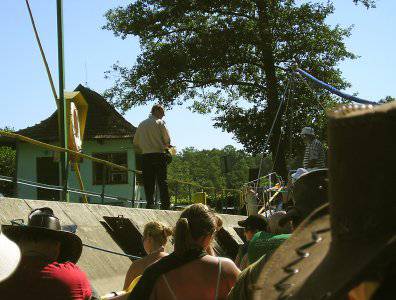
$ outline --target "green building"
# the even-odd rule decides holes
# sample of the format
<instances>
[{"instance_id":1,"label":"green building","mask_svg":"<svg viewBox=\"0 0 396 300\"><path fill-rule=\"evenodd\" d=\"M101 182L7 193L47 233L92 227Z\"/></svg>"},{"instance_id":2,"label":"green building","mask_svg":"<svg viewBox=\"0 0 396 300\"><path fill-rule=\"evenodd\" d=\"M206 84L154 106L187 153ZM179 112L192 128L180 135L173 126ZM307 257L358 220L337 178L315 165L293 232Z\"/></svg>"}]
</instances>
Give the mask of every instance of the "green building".
<instances>
[{"instance_id":1,"label":"green building","mask_svg":"<svg viewBox=\"0 0 396 300\"><path fill-rule=\"evenodd\" d=\"M126 120L99 94L79 84L75 91L81 92L88 105L88 111L82 149L82 153L95 157L107 160L117 164L125 166L132 170L136 170L136 158L133 146L133 138L136 128ZM84 185L85 191L94 192L102 195L89 195L87 200L91 203L100 203L131 206L131 202L125 200L144 200L144 188L139 185L140 179L135 177L134 173L110 168L87 159L80 159L78 162ZM41 148L35 145L23 142L16 142L17 158L17 178L24 180L52 185L59 186L59 153ZM17 133L30 138L54 145L59 145L57 110L50 117L35 125L18 131ZM60 200L60 191L44 189L18 183L16 197L26 199ZM74 170L70 167L68 184L70 188L81 189ZM76 193L69 193L71 202L82 202L82 196ZM103 197L103 195L116 197L111 198Z\"/></svg>"}]
</instances>

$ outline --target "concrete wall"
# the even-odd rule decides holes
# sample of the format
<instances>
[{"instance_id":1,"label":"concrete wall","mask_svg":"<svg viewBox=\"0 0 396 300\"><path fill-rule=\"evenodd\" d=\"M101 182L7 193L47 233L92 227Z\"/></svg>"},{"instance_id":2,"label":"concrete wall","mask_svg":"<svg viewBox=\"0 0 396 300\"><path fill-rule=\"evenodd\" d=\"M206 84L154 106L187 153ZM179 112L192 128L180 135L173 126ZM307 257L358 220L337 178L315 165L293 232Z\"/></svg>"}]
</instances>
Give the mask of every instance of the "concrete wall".
<instances>
[{"instance_id":1,"label":"concrete wall","mask_svg":"<svg viewBox=\"0 0 396 300\"><path fill-rule=\"evenodd\" d=\"M46 206L51 207L59 218L62 225L77 225L77 234L85 244L96 246L109 250L122 253L124 252L117 242L110 230L105 229L109 227L106 219L121 219L132 223L136 232L127 237L129 243L142 246L141 235L145 224L152 220L161 221L173 227L179 217L180 212L172 211L151 210L92 204L69 203L50 201L13 199L9 198L0 198L0 224L9 224L12 219L24 219L27 223L27 216L32 209ZM121 290L123 285L125 275L131 263L128 258L84 247L83 252L78 264L87 274L92 284L100 294L105 294L111 291ZM237 225L237 221L246 218L246 216L220 215L223 221L224 232L227 236L225 240L216 238L217 253L227 253L227 247L236 248L242 241L234 229ZM168 243L168 251L172 251L172 244Z\"/></svg>"},{"instance_id":2,"label":"concrete wall","mask_svg":"<svg viewBox=\"0 0 396 300\"><path fill-rule=\"evenodd\" d=\"M54 152L26 143L19 143L17 147L18 154L17 171L18 178L37 182L36 165L36 157L54 157ZM132 145L132 139L113 139L109 140L104 140L101 144L97 141L85 141L83 145L83 152L88 155L92 155L93 153L120 152L126 151L128 160L128 169L135 169L135 154ZM129 171L128 178L128 184L105 185L105 194L117 196L131 199L133 194L133 174ZM92 160L84 159L80 166L80 171L84 182L85 190L101 193L102 189L102 185L93 185ZM37 199L37 193L36 188L19 184L18 187L18 197L26 199ZM69 175L69 186L75 188L79 188L79 184L76 175L71 169ZM135 198L139 195L144 195L143 187L135 187ZM79 202L79 195L70 193L70 198L72 202ZM101 203L101 199L97 197L89 197L90 203ZM110 204L115 201L106 198L106 203Z\"/></svg>"}]
</instances>

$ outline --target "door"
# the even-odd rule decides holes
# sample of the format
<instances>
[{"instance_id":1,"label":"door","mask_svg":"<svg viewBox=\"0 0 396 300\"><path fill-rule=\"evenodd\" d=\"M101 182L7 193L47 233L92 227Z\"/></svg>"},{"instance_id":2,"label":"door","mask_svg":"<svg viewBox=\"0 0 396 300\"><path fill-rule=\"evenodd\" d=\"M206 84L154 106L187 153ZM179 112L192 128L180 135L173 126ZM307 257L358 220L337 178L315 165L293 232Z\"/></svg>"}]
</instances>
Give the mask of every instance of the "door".
<instances>
[{"instance_id":1,"label":"door","mask_svg":"<svg viewBox=\"0 0 396 300\"><path fill-rule=\"evenodd\" d=\"M59 186L59 163L54 161L53 157L36 157L37 182L40 183ZM37 199L44 200L60 200L60 192L58 191L40 188L37 188Z\"/></svg>"}]
</instances>

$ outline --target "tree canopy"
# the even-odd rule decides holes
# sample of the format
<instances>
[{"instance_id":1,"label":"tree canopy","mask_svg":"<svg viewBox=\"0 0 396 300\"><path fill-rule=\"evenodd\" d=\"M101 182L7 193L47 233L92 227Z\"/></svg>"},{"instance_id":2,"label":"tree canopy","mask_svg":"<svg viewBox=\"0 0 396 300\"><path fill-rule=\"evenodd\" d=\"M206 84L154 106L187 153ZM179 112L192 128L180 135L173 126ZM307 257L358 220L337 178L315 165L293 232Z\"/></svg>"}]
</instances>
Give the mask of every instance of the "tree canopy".
<instances>
[{"instance_id":1,"label":"tree canopy","mask_svg":"<svg viewBox=\"0 0 396 300\"><path fill-rule=\"evenodd\" d=\"M355 59L355 55L347 50L344 41L351 33L351 28L326 25L326 18L335 11L332 2L303 2L292 0L264 1L253 0L223 1L216 0L188 1L162 0L138 0L128 5L110 10L106 13L107 23L104 27L122 38L132 35L139 37L142 51L132 69L115 63L110 74L115 74L117 79L113 87L107 91L107 96L124 112L132 107L152 101L158 101L169 107L180 104L187 104L194 110L201 113L216 112L215 125L234 134L235 138L244 145L247 151L256 154L262 152L264 141L267 137L283 94L289 99L281 111L285 116L275 124L270 143L270 150L274 159L274 168L282 175L286 175L286 160L288 154L294 156L302 151L303 147L298 135L302 127L309 125L315 128L321 138L325 137L326 118L323 109L333 105L337 100L325 91L314 91L298 78L294 79L287 90L291 68L296 64L321 79L341 89L348 86L336 64L345 59ZM368 8L374 6L374 0L354 0L356 4L361 3Z\"/></svg>"}]
</instances>

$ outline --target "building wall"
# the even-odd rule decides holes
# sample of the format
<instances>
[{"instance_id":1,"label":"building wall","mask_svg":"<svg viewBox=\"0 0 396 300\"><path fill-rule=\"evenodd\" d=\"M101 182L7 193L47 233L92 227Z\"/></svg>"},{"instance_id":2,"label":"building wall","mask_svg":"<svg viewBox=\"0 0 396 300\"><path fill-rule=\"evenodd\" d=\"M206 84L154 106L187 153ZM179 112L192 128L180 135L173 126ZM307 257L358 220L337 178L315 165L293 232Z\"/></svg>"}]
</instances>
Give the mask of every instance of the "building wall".
<instances>
[{"instance_id":1,"label":"building wall","mask_svg":"<svg viewBox=\"0 0 396 300\"><path fill-rule=\"evenodd\" d=\"M17 147L18 155L17 170L18 178L37 182L36 161L36 157L54 157L53 151L48 150L26 143L19 143ZM127 151L128 168L134 170L135 168L135 155L132 144L132 139L109 139L99 143L98 141L85 141L83 145L83 153L89 155L96 153L119 152ZM134 193L135 199L141 199L144 194L142 188L138 188L133 192L134 178L133 173L128 172L128 184L105 185L105 194L115 196L131 199ZM84 159L80 164L80 172L83 179L85 190L100 193L102 192L102 185L93 185L93 174L92 170L93 162L88 159ZM36 188L18 184L18 197L26 199L37 199L37 192ZM69 187L80 189L76 174L71 169L69 172ZM70 202L81 202L79 195L70 192ZM89 203L102 203L102 199L98 197L89 196ZM120 201L105 199L105 204L117 204L121 205Z\"/></svg>"}]
</instances>

